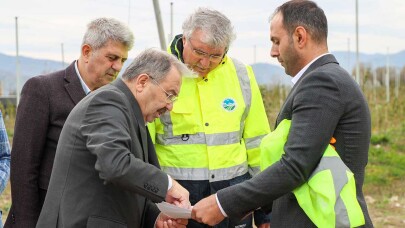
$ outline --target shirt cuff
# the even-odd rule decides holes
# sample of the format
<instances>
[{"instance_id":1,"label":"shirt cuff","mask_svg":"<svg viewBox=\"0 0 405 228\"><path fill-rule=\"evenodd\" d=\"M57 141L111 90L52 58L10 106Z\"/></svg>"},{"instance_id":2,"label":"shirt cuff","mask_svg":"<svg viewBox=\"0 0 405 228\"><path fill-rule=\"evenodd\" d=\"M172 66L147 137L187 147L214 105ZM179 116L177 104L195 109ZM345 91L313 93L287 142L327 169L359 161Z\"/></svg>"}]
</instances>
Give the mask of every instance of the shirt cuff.
<instances>
[{"instance_id":1,"label":"shirt cuff","mask_svg":"<svg viewBox=\"0 0 405 228\"><path fill-rule=\"evenodd\" d=\"M166 190L170 190L170 188L171 188L173 184L172 183L172 177L171 179L170 175L168 175L168 189Z\"/></svg>"},{"instance_id":2,"label":"shirt cuff","mask_svg":"<svg viewBox=\"0 0 405 228\"><path fill-rule=\"evenodd\" d=\"M216 193L215 195L216 201L219 208L221 212L224 217L228 217L224 210L223 209L218 199L218 197Z\"/></svg>"}]
</instances>

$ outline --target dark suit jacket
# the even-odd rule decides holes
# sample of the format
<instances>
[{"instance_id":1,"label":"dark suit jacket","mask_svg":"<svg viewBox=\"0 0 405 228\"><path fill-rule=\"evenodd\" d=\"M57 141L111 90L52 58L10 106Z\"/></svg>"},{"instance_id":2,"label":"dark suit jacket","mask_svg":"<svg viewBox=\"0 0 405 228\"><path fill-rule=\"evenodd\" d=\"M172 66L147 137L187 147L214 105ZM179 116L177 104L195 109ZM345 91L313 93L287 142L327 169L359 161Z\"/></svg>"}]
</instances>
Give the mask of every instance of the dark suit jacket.
<instances>
[{"instance_id":1,"label":"dark suit jacket","mask_svg":"<svg viewBox=\"0 0 405 228\"><path fill-rule=\"evenodd\" d=\"M69 113L73 108L85 95L74 66L74 62L64 70L45 75L34 77L28 80L23 87L21 94L21 99L18 107L17 112L11 158L11 183L12 205L6 222L5 227L17 227L26 228L35 227L43 202L48 186L57 144L61 130Z\"/></svg>"},{"instance_id":2,"label":"dark suit jacket","mask_svg":"<svg viewBox=\"0 0 405 228\"><path fill-rule=\"evenodd\" d=\"M287 98L277 118L276 125L284 119L292 120L289 136L284 148L285 153L279 162L274 164L252 179L240 185L219 191L218 196L220 203L228 216L239 218L259 206L268 211L272 209L271 225L275 227L315 227L298 204L292 191L308 180L312 172L316 167L332 136L337 140L335 147L343 161L351 170L355 176L357 191L357 198L365 215L366 227L373 227L368 213L362 190L365 168L368 161L368 151L371 132L370 115L367 103L359 87L350 75L339 66L334 56L329 54L321 57L312 64L294 86Z\"/></svg>"},{"instance_id":3,"label":"dark suit jacket","mask_svg":"<svg viewBox=\"0 0 405 228\"><path fill-rule=\"evenodd\" d=\"M152 227L159 212L154 202L164 201L168 186L168 176L160 170L156 154L151 140L146 128L140 108L132 93L121 79L117 79L116 81L97 90L86 97L74 108L65 123L58 145L50 183L46 199L37 224L37 228L66 227L94 227L98 228L105 227Z\"/></svg>"}]
</instances>

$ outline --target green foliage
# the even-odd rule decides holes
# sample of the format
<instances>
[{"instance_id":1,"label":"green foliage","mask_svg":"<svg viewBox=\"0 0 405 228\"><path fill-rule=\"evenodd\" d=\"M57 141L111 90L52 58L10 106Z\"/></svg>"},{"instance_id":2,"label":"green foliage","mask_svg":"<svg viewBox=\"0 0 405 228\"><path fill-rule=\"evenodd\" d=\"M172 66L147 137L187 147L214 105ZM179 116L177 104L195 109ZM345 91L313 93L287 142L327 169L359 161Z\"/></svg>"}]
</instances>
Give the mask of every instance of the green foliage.
<instances>
[{"instance_id":1,"label":"green foliage","mask_svg":"<svg viewBox=\"0 0 405 228\"><path fill-rule=\"evenodd\" d=\"M387 144L389 141L389 137L384 134L380 135L376 134L378 135L372 135L371 138L371 143L372 145Z\"/></svg>"},{"instance_id":2,"label":"green foliage","mask_svg":"<svg viewBox=\"0 0 405 228\"><path fill-rule=\"evenodd\" d=\"M6 105L2 105L4 104L0 102L0 109L2 113L5 124L6 129L10 143L11 145L14 133L14 127L16 114L16 110L15 106L11 103L7 103Z\"/></svg>"},{"instance_id":3,"label":"green foliage","mask_svg":"<svg viewBox=\"0 0 405 228\"><path fill-rule=\"evenodd\" d=\"M403 112L403 106L405 106L404 98L400 99L396 99L391 103L385 105L388 111L383 113L385 117L377 116L373 119L384 123L387 127L379 129L375 127L371 139L371 143L369 153L369 163L366 169L366 176L365 183L366 185L382 187L389 187L392 182L404 180L405 174L405 125L404 116L398 115L398 112Z\"/></svg>"},{"instance_id":4,"label":"green foliage","mask_svg":"<svg viewBox=\"0 0 405 228\"><path fill-rule=\"evenodd\" d=\"M290 90L290 88L288 87L282 86L278 86L270 87L260 86L260 88L262 95L265 108L270 126L272 130L274 126L278 113Z\"/></svg>"},{"instance_id":5,"label":"green foliage","mask_svg":"<svg viewBox=\"0 0 405 228\"><path fill-rule=\"evenodd\" d=\"M9 116L15 117L16 113L16 108L14 104L13 104L9 101L8 100L5 110L6 115Z\"/></svg>"},{"instance_id":6,"label":"green foliage","mask_svg":"<svg viewBox=\"0 0 405 228\"><path fill-rule=\"evenodd\" d=\"M384 186L382 185L389 185L393 181L399 180L405 176L405 169L402 167L405 167L405 155L403 151L401 152L392 148L392 143L386 146L374 145L371 146L369 152L369 163L366 169L366 176L365 183L367 184Z\"/></svg>"}]
</instances>

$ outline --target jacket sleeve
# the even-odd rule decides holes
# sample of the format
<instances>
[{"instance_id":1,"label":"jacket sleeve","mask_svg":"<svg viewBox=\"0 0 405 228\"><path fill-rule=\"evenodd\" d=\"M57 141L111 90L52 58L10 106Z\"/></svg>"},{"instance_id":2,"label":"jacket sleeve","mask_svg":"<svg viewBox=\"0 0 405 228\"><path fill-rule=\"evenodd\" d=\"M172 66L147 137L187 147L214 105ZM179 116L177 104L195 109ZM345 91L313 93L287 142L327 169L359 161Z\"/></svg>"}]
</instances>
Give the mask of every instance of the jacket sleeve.
<instances>
[{"instance_id":1,"label":"jacket sleeve","mask_svg":"<svg viewBox=\"0 0 405 228\"><path fill-rule=\"evenodd\" d=\"M25 83L21 93L21 99L17 111L12 150L11 169L11 190L13 202L10 213L13 218L16 227L30 227L35 225L39 215L41 208L39 197L39 172L46 139L49 120L49 100L46 86L42 83L44 83L39 77L33 77Z\"/></svg>"},{"instance_id":2,"label":"jacket sleeve","mask_svg":"<svg viewBox=\"0 0 405 228\"><path fill-rule=\"evenodd\" d=\"M251 94L251 106L245 122L243 134L243 138L245 142L247 152L249 171L252 176L256 174L260 171L260 148L259 148L261 140L264 136L270 132L270 129L260 90L251 67L247 66L248 75L250 80Z\"/></svg>"},{"instance_id":3,"label":"jacket sleeve","mask_svg":"<svg viewBox=\"0 0 405 228\"><path fill-rule=\"evenodd\" d=\"M81 128L81 133L86 141L86 146L89 151L96 156L95 170L98 172L100 178L107 182L110 182L123 189L137 193L155 202L159 202L164 201L168 187L168 176L155 165L147 163L143 159L143 150L141 144L139 135L135 135L131 134L134 122L130 120L134 118L130 113L127 106L122 103L126 98L115 94L111 92L104 91L104 94L97 94L91 101L91 103L87 109ZM137 130L135 129L135 134L139 134ZM138 119L143 117L134 117Z\"/></svg>"}]
</instances>

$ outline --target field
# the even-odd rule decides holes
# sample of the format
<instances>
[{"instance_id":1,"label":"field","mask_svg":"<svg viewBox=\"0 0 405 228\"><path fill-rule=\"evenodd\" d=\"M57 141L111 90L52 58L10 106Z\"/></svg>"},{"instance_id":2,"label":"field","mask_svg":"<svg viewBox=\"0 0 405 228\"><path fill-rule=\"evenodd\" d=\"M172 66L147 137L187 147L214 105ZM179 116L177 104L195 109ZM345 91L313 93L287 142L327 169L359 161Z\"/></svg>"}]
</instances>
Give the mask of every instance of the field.
<instances>
[{"instance_id":1,"label":"field","mask_svg":"<svg viewBox=\"0 0 405 228\"><path fill-rule=\"evenodd\" d=\"M405 119L405 88L403 85L396 98L394 90L390 96L390 101L386 102L385 91L383 87L379 87L375 89L365 87L363 90L368 100L372 118L372 136L369 154L369 163L366 169L366 177L364 187L364 192L368 205L369 211L375 227L405 227ZM280 108L285 98L288 93L288 89L281 87L273 88L262 88L263 97L270 125L273 129L275 119ZM0 208L3 212L3 222L4 222L11 204L10 187L9 183L6 190L0 197ZM3 112L7 114L5 121L10 140L12 140L15 117L15 111L12 107L5 110L0 104Z\"/></svg>"}]
</instances>

